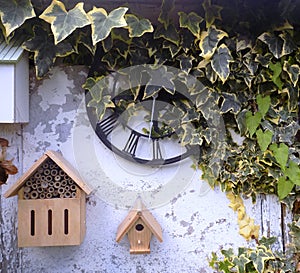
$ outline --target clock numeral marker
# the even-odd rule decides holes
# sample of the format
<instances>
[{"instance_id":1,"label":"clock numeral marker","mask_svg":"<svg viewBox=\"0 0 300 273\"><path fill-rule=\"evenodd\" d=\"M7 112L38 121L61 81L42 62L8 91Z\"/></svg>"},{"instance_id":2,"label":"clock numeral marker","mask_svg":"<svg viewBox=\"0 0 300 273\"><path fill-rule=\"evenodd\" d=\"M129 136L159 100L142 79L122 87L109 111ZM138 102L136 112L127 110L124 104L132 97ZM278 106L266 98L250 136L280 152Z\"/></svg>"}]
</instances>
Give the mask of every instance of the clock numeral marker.
<instances>
[{"instance_id":1,"label":"clock numeral marker","mask_svg":"<svg viewBox=\"0 0 300 273\"><path fill-rule=\"evenodd\" d=\"M140 136L140 135L133 131L132 131L129 137L123 150L124 151L133 155L134 157L135 155L135 154L138 143Z\"/></svg>"},{"instance_id":2,"label":"clock numeral marker","mask_svg":"<svg viewBox=\"0 0 300 273\"><path fill-rule=\"evenodd\" d=\"M153 159L163 159L161 150L159 141L158 139L154 139L153 141L152 139L152 147L153 155Z\"/></svg>"},{"instance_id":3,"label":"clock numeral marker","mask_svg":"<svg viewBox=\"0 0 300 273\"><path fill-rule=\"evenodd\" d=\"M112 132L114 128L118 123L118 116L113 114L104 119L98 123L98 125L105 136L107 136Z\"/></svg>"}]
</instances>

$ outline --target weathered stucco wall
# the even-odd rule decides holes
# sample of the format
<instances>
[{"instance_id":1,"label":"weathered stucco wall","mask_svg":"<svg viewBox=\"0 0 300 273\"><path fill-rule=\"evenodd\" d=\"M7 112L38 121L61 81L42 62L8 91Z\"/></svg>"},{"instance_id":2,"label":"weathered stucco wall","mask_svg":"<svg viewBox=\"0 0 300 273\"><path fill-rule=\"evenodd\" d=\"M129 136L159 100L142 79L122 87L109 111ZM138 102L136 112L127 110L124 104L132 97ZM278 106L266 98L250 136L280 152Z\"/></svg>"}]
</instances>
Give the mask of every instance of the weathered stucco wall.
<instances>
[{"instance_id":1,"label":"weathered stucco wall","mask_svg":"<svg viewBox=\"0 0 300 273\"><path fill-rule=\"evenodd\" d=\"M150 205L151 211L162 227L164 240L161 244L153 237L151 244L151 255L130 255L128 238L123 239L119 245L115 241L117 228L128 212L128 207L136 201L130 198L143 189L146 193L148 188L147 176L136 169L130 172L127 177L116 175L122 173L122 162L116 158L92 135L87 133L89 128L84 107L82 107L84 92L81 87L86 77L86 69L82 67L56 67L50 72L49 76L41 81L36 80L32 73L30 83L30 123L25 125L0 125L0 136L10 140L9 157L15 157L15 162L21 172L15 176L10 177L8 183L1 188L0 227L1 232L0 259L2 272L59 273L69 272L146 273L213 272L208 266L207 259L212 251L218 251L223 248L247 245L246 241L239 235L236 215L228 206L229 202L223 192L209 190L206 184L199 179L200 174L188 168L191 172L183 188L167 191L167 195L157 204ZM87 230L85 239L82 245L69 247L17 248L17 238L16 234L17 224L17 196L6 200L2 195L23 172L27 170L47 149L60 150L64 157L81 171L85 163L93 167L95 154L99 162L108 163L109 167L104 164L105 173L98 177L95 169L84 177L94 190L87 200ZM263 234L277 236L279 240L278 247L282 248L286 239L286 230L282 231L281 208L275 197L260 197L255 205L249 200L245 201L249 215L255 218L256 224L261 224ZM155 174L165 180L175 172L181 172L181 170L169 168L162 170ZM96 153L89 158L81 158L81 149L86 150L85 144L95 148ZM119 189L105 188L106 181L114 180ZM126 186L132 189L133 195L126 195L122 190ZM77 132L76 123L79 119L83 131ZM138 186L132 186L135 178L140 182ZM83 136L82 142L77 140Z\"/></svg>"}]
</instances>

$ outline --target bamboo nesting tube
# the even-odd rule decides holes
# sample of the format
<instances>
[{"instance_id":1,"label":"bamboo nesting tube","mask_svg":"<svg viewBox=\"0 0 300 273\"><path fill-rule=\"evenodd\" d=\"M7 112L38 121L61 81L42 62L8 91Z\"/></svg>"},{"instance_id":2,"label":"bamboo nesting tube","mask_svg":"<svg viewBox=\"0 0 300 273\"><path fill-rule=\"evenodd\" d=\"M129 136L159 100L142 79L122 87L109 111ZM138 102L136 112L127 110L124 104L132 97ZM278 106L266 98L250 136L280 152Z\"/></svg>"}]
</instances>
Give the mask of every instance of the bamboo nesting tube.
<instances>
[{"instance_id":1,"label":"bamboo nesting tube","mask_svg":"<svg viewBox=\"0 0 300 273\"><path fill-rule=\"evenodd\" d=\"M50 163L49 166L50 169L55 169L56 168L56 164L54 163Z\"/></svg>"},{"instance_id":2,"label":"bamboo nesting tube","mask_svg":"<svg viewBox=\"0 0 300 273\"><path fill-rule=\"evenodd\" d=\"M67 180L62 180L61 183L62 188L63 187L67 185Z\"/></svg>"},{"instance_id":3,"label":"bamboo nesting tube","mask_svg":"<svg viewBox=\"0 0 300 273\"><path fill-rule=\"evenodd\" d=\"M55 176L54 177L54 181L61 181L61 176L57 175Z\"/></svg>"},{"instance_id":4,"label":"bamboo nesting tube","mask_svg":"<svg viewBox=\"0 0 300 273\"><path fill-rule=\"evenodd\" d=\"M25 187L24 185L23 191L24 189L24 193L29 193L31 191L31 187L30 187L26 185Z\"/></svg>"},{"instance_id":5,"label":"bamboo nesting tube","mask_svg":"<svg viewBox=\"0 0 300 273\"><path fill-rule=\"evenodd\" d=\"M55 176L54 177L58 175L58 171L56 169L52 169L50 172L51 176Z\"/></svg>"},{"instance_id":6,"label":"bamboo nesting tube","mask_svg":"<svg viewBox=\"0 0 300 273\"><path fill-rule=\"evenodd\" d=\"M59 189L57 190L59 195L63 194L65 191L66 190L62 187L59 187L61 188L57 188Z\"/></svg>"},{"instance_id":7,"label":"bamboo nesting tube","mask_svg":"<svg viewBox=\"0 0 300 273\"><path fill-rule=\"evenodd\" d=\"M45 176L49 176L51 172L50 171L49 169L45 169L43 173Z\"/></svg>"},{"instance_id":8,"label":"bamboo nesting tube","mask_svg":"<svg viewBox=\"0 0 300 273\"><path fill-rule=\"evenodd\" d=\"M45 198L50 199L53 197L52 193L48 192L47 192L45 196Z\"/></svg>"},{"instance_id":9,"label":"bamboo nesting tube","mask_svg":"<svg viewBox=\"0 0 300 273\"><path fill-rule=\"evenodd\" d=\"M46 161L42 166L43 170L45 170L49 168L49 165Z\"/></svg>"},{"instance_id":10,"label":"bamboo nesting tube","mask_svg":"<svg viewBox=\"0 0 300 273\"><path fill-rule=\"evenodd\" d=\"M43 191L41 194L40 192L39 198L41 199L45 199L46 197L46 195Z\"/></svg>"},{"instance_id":11,"label":"bamboo nesting tube","mask_svg":"<svg viewBox=\"0 0 300 273\"><path fill-rule=\"evenodd\" d=\"M75 192L77 188L75 184L71 184L73 185L70 185L70 189L73 193L74 190Z\"/></svg>"},{"instance_id":12,"label":"bamboo nesting tube","mask_svg":"<svg viewBox=\"0 0 300 273\"><path fill-rule=\"evenodd\" d=\"M32 184L31 188L33 189L37 189L38 185L35 183L33 184Z\"/></svg>"},{"instance_id":13,"label":"bamboo nesting tube","mask_svg":"<svg viewBox=\"0 0 300 273\"><path fill-rule=\"evenodd\" d=\"M39 173L35 173L34 175L34 179L40 179L41 178L41 174Z\"/></svg>"},{"instance_id":14,"label":"bamboo nesting tube","mask_svg":"<svg viewBox=\"0 0 300 273\"><path fill-rule=\"evenodd\" d=\"M71 196L71 192L69 191L65 191L64 196L64 198L70 198Z\"/></svg>"},{"instance_id":15,"label":"bamboo nesting tube","mask_svg":"<svg viewBox=\"0 0 300 273\"><path fill-rule=\"evenodd\" d=\"M31 191L29 195L30 197L30 199L37 199L38 197L38 192L34 190L35 191Z\"/></svg>"},{"instance_id":16,"label":"bamboo nesting tube","mask_svg":"<svg viewBox=\"0 0 300 273\"><path fill-rule=\"evenodd\" d=\"M61 187L61 182L60 181L56 181L55 183L54 181L54 188L58 189L59 188Z\"/></svg>"},{"instance_id":17,"label":"bamboo nesting tube","mask_svg":"<svg viewBox=\"0 0 300 273\"><path fill-rule=\"evenodd\" d=\"M52 176L51 175L47 175L46 177L46 181L50 182L51 180L52 182Z\"/></svg>"},{"instance_id":18,"label":"bamboo nesting tube","mask_svg":"<svg viewBox=\"0 0 300 273\"><path fill-rule=\"evenodd\" d=\"M54 187L50 187L52 186L48 187L48 191L46 192L50 193L53 193L54 191Z\"/></svg>"},{"instance_id":19,"label":"bamboo nesting tube","mask_svg":"<svg viewBox=\"0 0 300 273\"><path fill-rule=\"evenodd\" d=\"M44 189L47 189L49 185L50 184L46 181L42 181L41 183L41 187Z\"/></svg>"},{"instance_id":20,"label":"bamboo nesting tube","mask_svg":"<svg viewBox=\"0 0 300 273\"><path fill-rule=\"evenodd\" d=\"M30 194L28 193L24 193L24 197L23 195L24 199L28 200L29 198L30 200Z\"/></svg>"},{"instance_id":21,"label":"bamboo nesting tube","mask_svg":"<svg viewBox=\"0 0 300 273\"><path fill-rule=\"evenodd\" d=\"M71 195L72 198L76 198L77 193L76 192L72 192Z\"/></svg>"},{"instance_id":22,"label":"bamboo nesting tube","mask_svg":"<svg viewBox=\"0 0 300 273\"><path fill-rule=\"evenodd\" d=\"M63 177L65 176L65 172L63 170L59 170L59 174L62 178Z\"/></svg>"},{"instance_id":23,"label":"bamboo nesting tube","mask_svg":"<svg viewBox=\"0 0 300 273\"><path fill-rule=\"evenodd\" d=\"M40 185L38 188L37 186L37 191L39 194L43 192L44 190Z\"/></svg>"}]
</instances>

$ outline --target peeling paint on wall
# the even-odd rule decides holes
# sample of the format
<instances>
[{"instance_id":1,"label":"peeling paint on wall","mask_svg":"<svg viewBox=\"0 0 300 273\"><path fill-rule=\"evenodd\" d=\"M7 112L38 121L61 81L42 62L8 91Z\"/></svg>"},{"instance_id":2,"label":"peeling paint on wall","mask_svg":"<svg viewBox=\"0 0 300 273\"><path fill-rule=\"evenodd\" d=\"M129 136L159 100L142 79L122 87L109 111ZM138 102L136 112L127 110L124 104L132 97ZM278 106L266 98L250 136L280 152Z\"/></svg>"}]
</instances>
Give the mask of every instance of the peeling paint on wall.
<instances>
[{"instance_id":1,"label":"peeling paint on wall","mask_svg":"<svg viewBox=\"0 0 300 273\"><path fill-rule=\"evenodd\" d=\"M87 198L87 231L85 240L81 246L30 248L18 249L16 245L16 197L6 200L0 199L1 203L1 244L0 248L1 252L0 260L3 272L43 273L63 273L76 272L91 273L95 272L104 273L182 273L208 273L214 271L208 268L207 259L212 251L217 251L229 247L248 246L247 242L238 234L239 229L236 220L236 215L228 206L229 202L224 194L218 190L208 190L203 192L198 175L184 190L173 197L169 203L161 205L151 211L162 227L164 241L160 244L154 237L151 242L151 253L147 255L129 255L129 243L126 236L118 245L115 241L117 228L129 211L116 205L112 205L105 202L94 193ZM30 115L30 123L21 128L20 126L12 127L5 125L0 125L1 135L13 140L11 152L18 161L18 166L22 172L28 169L47 149L60 150L66 158L75 166L74 153L72 138L74 118L84 97L84 91L81 87L85 80L87 75L85 67L55 67L43 81L35 79L33 71L31 76ZM250 200L244 201L250 216L254 217L257 224L262 224L264 235L272 231L272 235L282 238L281 227L278 225L280 206L276 198L260 198L256 204L252 204ZM17 177L12 177L2 190L13 184ZM100 158L105 156L106 148L102 147ZM134 182L129 180L122 183L129 184Z\"/></svg>"}]
</instances>

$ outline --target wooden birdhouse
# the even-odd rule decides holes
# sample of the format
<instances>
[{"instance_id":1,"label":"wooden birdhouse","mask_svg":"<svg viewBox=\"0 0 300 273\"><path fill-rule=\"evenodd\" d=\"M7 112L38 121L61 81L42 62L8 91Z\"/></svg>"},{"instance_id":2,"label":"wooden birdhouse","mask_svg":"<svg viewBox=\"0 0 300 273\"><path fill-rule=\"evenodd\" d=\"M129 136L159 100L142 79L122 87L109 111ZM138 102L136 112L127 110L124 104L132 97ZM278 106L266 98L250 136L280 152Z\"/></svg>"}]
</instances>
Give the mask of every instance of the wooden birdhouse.
<instances>
[{"instance_id":1,"label":"wooden birdhouse","mask_svg":"<svg viewBox=\"0 0 300 273\"><path fill-rule=\"evenodd\" d=\"M60 153L52 151L47 151L41 158L37 160L29 170L5 193L5 197L10 197L18 194L18 247L79 245L83 241L86 229L85 222L85 211L86 197L91 191L87 185L81 180L80 176L74 168L64 159Z\"/></svg>"},{"instance_id":2,"label":"wooden birdhouse","mask_svg":"<svg viewBox=\"0 0 300 273\"><path fill-rule=\"evenodd\" d=\"M119 242L127 233L130 244L130 254L146 254L150 253L150 242L153 234L161 243L163 241L162 236L162 230L159 224L150 212L145 206L142 202L140 198L138 198L133 208L127 216L119 226L117 232L116 241Z\"/></svg>"},{"instance_id":3,"label":"wooden birdhouse","mask_svg":"<svg viewBox=\"0 0 300 273\"><path fill-rule=\"evenodd\" d=\"M0 39L0 80L1 84L0 91L0 123L27 123L29 120L29 68L28 55L21 46L22 42L21 40L14 39L8 44Z\"/></svg>"}]
</instances>

